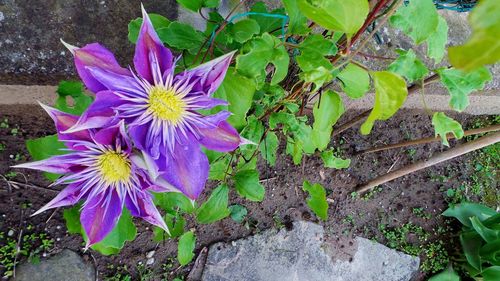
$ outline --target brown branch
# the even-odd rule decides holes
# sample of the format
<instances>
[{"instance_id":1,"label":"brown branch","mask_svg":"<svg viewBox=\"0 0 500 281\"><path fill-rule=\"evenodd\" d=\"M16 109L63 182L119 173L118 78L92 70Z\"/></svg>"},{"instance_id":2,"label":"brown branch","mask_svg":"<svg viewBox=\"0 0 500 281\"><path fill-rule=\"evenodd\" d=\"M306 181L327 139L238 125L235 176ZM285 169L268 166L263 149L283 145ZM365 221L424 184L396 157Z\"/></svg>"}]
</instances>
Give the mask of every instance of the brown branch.
<instances>
[{"instance_id":1,"label":"brown branch","mask_svg":"<svg viewBox=\"0 0 500 281\"><path fill-rule=\"evenodd\" d=\"M495 143L500 142L500 132L495 132L459 146L453 148L435 155L428 159L423 160L407 166L374 179L363 185L356 188L356 192L363 193L370 190L375 187L398 178L420 170L440 163L465 154L477 150Z\"/></svg>"},{"instance_id":2,"label":"brown branch","mask_svg":"<svg viewBox=\"0 0 500 281\"><path fill-rule=\"evenodd\" d=\"M391 149L405 147L415 145L425 144L435 142L441 141L441 137L428 137L425 138L414 140L393 144L386 145L378 147L371 148L363 151L357 152L356 155L372 153ZM487 127L468 130L464 132L464 137L479 134L491 132L500 130L500 124ZM450 140L455 139L455 136L451 133L447 134L447 139Z\"/></svg>"}]
</instances>

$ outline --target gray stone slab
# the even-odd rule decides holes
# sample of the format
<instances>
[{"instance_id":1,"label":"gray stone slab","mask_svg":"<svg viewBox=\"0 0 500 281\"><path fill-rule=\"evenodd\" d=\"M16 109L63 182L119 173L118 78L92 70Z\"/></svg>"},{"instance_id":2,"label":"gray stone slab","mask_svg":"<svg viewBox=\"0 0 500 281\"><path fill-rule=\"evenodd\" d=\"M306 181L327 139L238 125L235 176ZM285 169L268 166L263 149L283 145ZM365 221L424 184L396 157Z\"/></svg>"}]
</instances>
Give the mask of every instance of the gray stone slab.
<instances>
[{"instance_id":1,"label":"gray stone slab","mask_svg":"<svg viewBox=\"0 0 500 281\"><path fill-rule=\"evenodd\" d=\"M95 268L90 264L84 261L81 256L71 250L65 249L60 253L48 259L42 259L40 263L35 265L36 264L27 263L20 265L16 270L16 277L12 279L15 281L47 281L51 280L58 281L94 281L96 276Z\"/></svg>"},{"instance_id":2,"label":"gray stone slab","mask_svg":"<svg viewBox=\"0 0 500 281\"><path fill-rule=\"evenodd\" d=\"M290 281L294 280L307 281L348 281L371 280L397 281L411 280L418 270L419 264L419 258L410 256L390 249L382 245L360 237L356 238L357 249L350 260L336 259L341 256L330 249L327 254L324 248L335 249L335 246L330 244L323 239L324 232L322 227L313 222L295 222L292 230L281 229L280 231L269 230L249 238L238 240L231 243L217 243L210 247L202 278L203 281L227 281L234 280L257 281Z\"/></svg>"},{"instance_id":3,"label":"gray stone slab","mask_svg":"<svg viewBox=\"0 0 500 281\"><path fill-rule=\"evenodd\" d=\"M82 45L93 42L100 42L114 52L123 65L130 65L133 52L133 46L127 39L127 26L130 21L141 15L140 1L132 0L41 0L0 0L0 84L56 84L59 80L74 76L73 62L69 53L62 45L58 39L62 38L73 45ZM177 16L177 6L175 0L152 0L143 2L148 12L159 13L174 20Z\"/></svg>"}]
</instances>

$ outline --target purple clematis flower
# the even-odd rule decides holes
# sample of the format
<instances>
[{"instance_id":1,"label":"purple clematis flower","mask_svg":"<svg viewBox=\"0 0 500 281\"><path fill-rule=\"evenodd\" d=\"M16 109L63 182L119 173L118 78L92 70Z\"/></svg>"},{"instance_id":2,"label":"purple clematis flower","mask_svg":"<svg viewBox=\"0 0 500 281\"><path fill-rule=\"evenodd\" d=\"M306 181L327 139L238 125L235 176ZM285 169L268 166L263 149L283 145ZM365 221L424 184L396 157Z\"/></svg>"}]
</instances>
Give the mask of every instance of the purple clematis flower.
<instances>
[{"instance_id":1,"label":"purple clematis flower","mask_svg":"<svg viewBox=\"0 0 500 281\"><path fill-rule=\"evenodd\" d=\"M81 78L88 88L97 94L95 101L68 132L76 132L87 129L105 127L111 122L124 119L130 135L136 147L145 152L150 161L154 162L157 170L153 173L166 181L193 200L201 194L208 177L209 163L200 146L204 146L208 149L223 152L230 152L246 142L226 120L232 114L225 110L214 115L206 116L200 114L198 110L209 109L219 105L227 105L226 101L211 97L223 80L234 53L230 53L194 68L177 74L174 73L176 61L170 50L163 45L153 27L148 15L143 9L143 21L138 38L133 62L136 72L120 67L111 52L98 44L90 44L80 48L68 45L75 58L76 67Z\"/></svg>"},{"instance_id":2,"label":"purple clematis flower","mask_svg":"<svg viewBox=\"0 0 500 281\"><path fill-rule=\"evenodd\" d=\"M14 166L18 168L28 168L64 175L52 184L69 184L57 196L33 215L38 214L48 209L65 206L73 205L83 200L80 219L88 239L87 248L103 239L116 225L121 215L124 204L132 215L143 219L152 224L169 231L159 212L153 203L150 191L161 192L172 191L171 187L165 183L161 185L151 180L148 172L143 166L143 161L139 155L134 154L131 144L127 138L123 121L103 129L82 130L74 133L62 133L77 123L78 116L71 115L46 106L42 105L54 121L58 132L59 139L68 147L67 154L57 156L44 160Z\"/></svg>"}]
</instances>

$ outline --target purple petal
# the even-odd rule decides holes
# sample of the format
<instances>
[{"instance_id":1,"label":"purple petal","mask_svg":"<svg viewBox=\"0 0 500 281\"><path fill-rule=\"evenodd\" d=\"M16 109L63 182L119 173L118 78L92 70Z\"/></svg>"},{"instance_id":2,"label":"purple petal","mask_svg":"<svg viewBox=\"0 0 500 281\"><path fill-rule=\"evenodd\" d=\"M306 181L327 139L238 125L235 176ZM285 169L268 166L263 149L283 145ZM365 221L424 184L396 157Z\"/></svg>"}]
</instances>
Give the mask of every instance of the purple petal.
<instances>
[{"instance_id":1,"label":"purple petal","mask_svg":"<svg viewBox=\"0 0 500 281\"><path fill-rule=\"evenodd\" d=\"M94 78L107 88L104 90L119 91L117 92L131 93L135 96L144 95L144 91L137 81L134 77L118 73L105 69L97 67L87 67L88 70Z\"/></svg>"},{"instance_id":2,"label":"purple petal","mask_svg":"<svg viewBox=\"0 0 500 281\"><path fill-rule=\"evenodd\" d=\"M229 152L234 150L241 144L241 139L237 131L226 121L221 121L215 129L205 128L199 128L199 130L201 137L199 140L200 144L204 145L207 149L214 150L222 152Z\"/></svg>"},{"instance_id":3,"label":"purple petal","mask_svg":"<svg viewBox=\"0 0 500 281\"><path fill-rule=\"evenodd\" d=\"M72 141L77 140L81 140L90 141L91 139L90 135L88 131L84 130L78 132L66 133L65 131L75 125L79 117L78 116L66 113L40 103L40 104L53 120L55 124L56 129L58 133L58 139L64 142L65 140ZM74 148L71 142L65 142L66 145L71 148Z\"/></svg>"},{"instance_id":4,"label":"purple petal","mask_svg":"<svg viewBox=\"0 0 500 281\"><path fill-rule=\"evenodd\" d=\"M96 94L96 98L93 102L80 117L76 123L69 129L64 133L76 132L88 129L105 127L114 121L112 117L115 115L115 107L116 107L126 102L111 91L101 91Z\"/></svg>"},{"instance_id":5,"label":"purple petal","mask_svg":"<svg viewBox=\"0 0 500 281\"><path fill-rule=\"evenodd\" d=\"M206 109L210 109L217 106L222 105L228 105L228 102L224 100L213 98L210 97L205 95L200 95L202 96L190 97L192 100L189 104L190 110Z\"/></svg>"},{"instance_id":6,"label":"purple petal","mask_svg":"<svg viewBox=\"0 0 500 281\"><path fill-rule=\"evenodd\" d=\"M110 187L108 190L88 199L83 208L80 216L80 220L88 238L86 249L92 245L101 241L105 236L111 232L116 225L121 215L122 211L124 198L119 195L116 189Z\"/></svg>"},{"instance_id":7,"label":"purple petal","mask_svg":"<svg viewBox=\"0 0 500 281\"><path fill-rule=\"evenodd\" d=\"M163 219L161 215L155 206L153 202L152 197L148 192L136 190L134 191L130 191L134 194L127 194L125 201L126 206L130 211L132 216L141 218L150 223L164 229L168 234L169 232L168 228Z\"/></svg>"},{"instance_id":8,"label":"purple petal","mask_svg":"<svg viewBox=\"0 0 500 281\"><path fill-rule=\"evenodd\" d=\"M107 89L106 85L104 85L91 74L88 68L90 67L103 69L117 74L129 76L131 75L129 70L121 67L116 60L113 54L109 50L97 43L93 43L87 45L82 48L71 48L70 50L74 55L75 64L78 74L89 90L95 93Z\"/></svg>"},{"instance_id":9,"label":"purple petal","mask_svg":"<svg viewBox=\"0 0 500 281\"><path fill-rule=\"evenodd\" d=\"M166 71L170 71L172 66L173 58L172 54L169 49L164 46L158 36L146 11L142 7L143 20L136 45L134 58L133 60L136 71L145 79L152 83L154 82L154 77L159 75L160 78ZM159 74L155 72L159 70Z\"/></svg>"},{"instance_id":10,"label":"purple petal","mask_svg":"<svg viewBox=\"0 0 500 281\"><path fill-rule=\"evenodd\" d=\"M208 177L209 165L207 157L201 150L197 140L191 135L184 144L175 143L174 152L172 156L169 152L166 156L167 165L163 167L163 157L156 161L161 170L162 174L166 181L170 183L188 197L194 200L200 195L203 190Z\"/></svg>"},{"instance_id":11,"label":"purple petal","mask_svg":"<svg viewBox=\"0 0 500 281\"><path fill-rule=\"evenodd\" d=\"M178 190L160 176L159 169L155 162L153 158L152 158L146 153L142 150L142 154L135 153L130 156L132 163L138 168L145 172L153 183L153 184L147 187L148 190L155 192L178 192Z\"/></svg>"},{"instance_id":12,"label":"purple petal","mask_svg":"<svg viewBox=\"0 0 500 281\"><path fill-rule=\"evenodd\" d=\"M193 92L201 91L207 95L212 95L217 89L223 81L235 51L227 54L210 61L178 75L179 79L185 79L187 76L194 80L199 78L199 81L193 89Z\"/></svg>"},{"instance_id":13,"label":"purple petal","mask_svg":"<svg viewBox=\"0 0 500 281\"><path fill-rule=\"evenodd\" d=\"M48 203L40 209L33 214L32 216L39 214L49 209L54 208L72 205L76 204L81 198L83 194L81 194L80 184L70 184L64 189L54 198Z\"/></svg>"},{"instance_id":14,"label":"purple petal","mask_svg":"<svg viewBox=\"0 0 500 281\"><path fill-rule=\"evenodd\" d=\"M79 165L77 164L81 159L81 157L73 153L74 154L69 154L57 156L52 157L44 160L31 162L13 166L15 168L22 168L38 170L48 172L50 173L63 174L74 172L73 167Z\"/></svg>"},{"instance_id":15,"label":"purple petal","mask_svg":"<svg viewBox=\"0 0 500 281\"><path fill-rule=\"evenodd\" d=\"M146 150L147 142L146 138L149 130L150 123L147 123L147 124L132 126L129 127L129 133L136 147L141 150Z\"/></svg>"}]
</instances>

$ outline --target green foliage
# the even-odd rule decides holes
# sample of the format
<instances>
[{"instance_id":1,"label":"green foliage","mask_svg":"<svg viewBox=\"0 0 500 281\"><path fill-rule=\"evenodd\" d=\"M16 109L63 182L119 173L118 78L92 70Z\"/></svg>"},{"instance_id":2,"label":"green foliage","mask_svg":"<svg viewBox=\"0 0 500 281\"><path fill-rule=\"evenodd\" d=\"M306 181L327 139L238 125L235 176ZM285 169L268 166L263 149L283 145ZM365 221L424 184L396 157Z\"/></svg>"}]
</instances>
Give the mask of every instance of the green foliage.
<instances>
[{"instance_id":1,"label":"green foliage","mask_svg":"<svg viewBox=\"0 0 500 281\"><path fill-rule=\"evenodd\" d=\"M387 71L370 72L374 82L374 86L376 91L375 96L375 103L373 109L365 122L361 125L361 133L365 135L369 134L376 120L386 120L396 113L397 111L402 105L406 99L408 93L405 81L397 74Z\"/></svg>"},{"instance_id":2,"label":"green foliage","mask_svg":"<svg viewBox=\"0 0 500 281\"><path fill-rule=\"evenodd\" d=\"M442 68L437 70L442 82L446 87L451 95L450 104L451 108L459 112L464 110L469 104L468 96L471 92L483 89L486 82L490 81L492 77L488 69L484 67L481 67L469 72L465 72L457 69L444 69Z\"/></svg>"},{"instance_id":3,"label":"green foliage","mask_svg":"<svg viewBox=\"0 0 500 281\"><path fill-rule=\"evenodd\" d=\"M406 78L410 82L417 81L415 80L420 80L426 76L429 72L427 68L423 62L419 59L417 57L414 51L410 49L410 50L406 51L402 50L395 51L399 54L399 58L389 65L388 70L398 74Z\"/></svg>"},{"instance_id":4,"label":"green foliage","mask_svg":"<svg viewBox=\"0 0 500 281\"><path fill-rule=\"evenodd\" d=\"M78 115L82 114L86 109L93 101L93 98L85 94L83 90L83 85L81 82L67 81L61 81L58 86L57 93L58 97L55 103L55 108L60 110L71 114ZM68 98L72 98L73 102L73 106L68 105Z\"/></svg>"},{"instance_id":5,"label":"green foliage","mask_svg":"<svg viewBox=\"0 0 500 281\"><path fill-rule=\"evenodd\" d=\"M190 25L178 22L173 22L169 24L164 33L166 38L161 38L166 43L170 46L177 49L182 50L186 50L192 54L196 54L205 40L205 38L203 34L192 27Z\"/></svg>"},{"instance_id":6,"label":"green foliage","mask_svg":"<svg viewBox=\"0 0 500 281\"><path fill-rule=\"evenodd\" d=\"M254 170L243 170L236 173L233 178L235 182L235 188L239 195L251 201L259 202L264 199L265 192L265 188L260 184L259 179L259 175L258 171Z\"/></svg>"},{"instance_id":7,"label":"green foliage","mask_svg":"<svg viewBox=\"0 0 500 281\"><path fill-rule=\"evenodd\" d=\"M35 264L39 263L41 256L51 251L54 246L54 241L47 233L42 233L34 232L34 226L30 224L17 236L10 237L8 233L0 232L0 259L1 277L6 280L13 276L15 267L26 258L28 262ZM12 228L9 232L13 231Z\"/></svg>"},{"instance_id":8,"label":"green foliage","mask_svg":"<svg viewBox=\"0 0 500 281\"><path fill-rule=\"evenodd\" d=\"M256 21L257 21L260 27L260 33L270 32L269 33L278 31L282 26L283 22L283 18L273 17L269 17L261 15L251 15L248 17ZM266 4L262 2L257 2L251 7L250 12L259 13L269 13L273 15L285 15L284 9L281 8L270 11L266 8Z\"/></svg>"},{"instance_id":9,"label":"green foliage","mask_svg":"<svg viewBox=\"0 0 500 281\"><path fill-rule=\"evenodd\" d=\"M289 34L303 35L308 33L310 30L307 25L307 19L302 13L299 8L297 0L282 0L284 6L289 17L288 30L287 30Z\"/></svg>"},{"instance_id":10,"label":"green foliage","mask_svg":"<svg viewBox=\"0 0 500 281\"><path fill-rule=\"evenodd\" d=\"M196 218L199 223L206 224L212 223L222 219L226 217L230 214L230 210L228 208L228 199L229 187L223 184L214 189L208 200L203 203L196 211Z\"/></svg>"},{"instance_id":11,"label":"green foliage","mask_svg":"<svg viewBox=\"0 0 500 281\"><path fill-rule=\"evenodd\" d=\"M459 276L453 268L452 266L449 266L447 269L433 276L428 280L431 281L460 281L460 277Z\"/></svg>"},{"instance_id":12,"label":"green foliage","mask_svg":"<svg viewBox=\"0 0 500 281\"><path fill-rule=\"evenodd\" d=\"M165 32L170 24L170 20L158 14L150 13L149 16L155 30L162 41L165 42L166 38ZM128 26L128 38L130 42L135 43L137 42L138 34L139 36L139 31L143 21L141 17L131 21Z\"/></svg>"},{"instance_id":13,"label":"green foliage","mask_svg":"<svg viewBox=\"0 0 500 281\"><path fill-rule=\"evenodd\" d=\"M324 163L324 166L328 168L332 168L339 169L347 168L350 166L351 160L349 159L344 159L335 156L332 150L327 150L329 151L324 151L321 153L321 157Z\"/></svg>"},{"instance_id":14,"label":"green foliage","mask_svg":"<svg viewBox=\"0 0 500 281\"><path fill-rule=\"evenodd\" d=\"M183 194L179 192L165 192L161 193L154 193L154 203L162 209L170 213L177 213L178 210L190 214L195 210L196 206L194 202L193 202Z\"/></svg>"},{"instance_id":15,"label":"green foliage","mask_svg":"<svg viewBox=\"0 0 500 281\"><path fill-rule=\"evenodd\" d=\"M312 1L308 0L297 0L299 7L303 14L316 23L327 29L342 32L351 35L357 32L360 27L362 26L369 12L369 5L367 0L316 0Z\"/></svg>"},{"instance_id":16,"label":"green foliage","mask_svg":"<svg viewBox=\"0 0 500 281\"><path fill-rule=\"evenodd\" d=\"M244 206L236 204L236 205L229 206L230 214L231 218L235 221L239 223L243 222L248 212L246 208Z\"/></svg>"},{"instance_id":17,"label":"green foliage","mask_svg":"<svg viewBox=\"0 0 500 281\"><path fill-rule=\"evenodd\" d=\"M447 135L448 133L452 133L456 139L460 139L464 136L464 132L460 123L447 116L442 112L438 112L433 114L432 123L434 127L436 137L440 136L444 145L449 146Z\"/></svg>"},{"instance_id":18,"label":"green foliage","mask_svg":"<svg viewBox=\"0 0 500 281\"><path fill-rule=\"evenodd\" d=\"M449 48L449 59L453 66L465 70L472 70L487 64L492 64L500 61L500 43L498 39L498 31L500 28L500 2L496 0L481 0L469 16L469 21L473 30L472 35L464 45L457 46Z\"/></svg>"},{"instance_id":19,"label":"green foliage","mask_svg":"<svg viewBox=\"0 0 500 281\"><path fill-rule=\"evenodd\" d=\"M200 9L205 7L208 8L215 8L219 6L219 4L220 0L176 0L182 7L189 10L194 12L198 12Z\"/></svg>"},{"instance_id":20,"label":"green foliage","mask_svg":"<svg viewBox=\"0 0 500 281\"><path fill-rule=\"evenodd\" d=\"M312 136L311 134L312 141L317 148L321 151L325 149L330 141L333 127L344 112L344 107L340 96L336 93L330 90L328 90L321 95L319 100L314 104L313 110L314 122L312 128Z\"/></svg>"},{"instance_id":21,"label":"green foliage","mask_svg":"<svg viewBox=\"0 0 500 281\"><path fill-rule=\"evenodd\" d=\"M260 30L260 26L259 25L255 20L251 19L244 19L242 20L237 22L233 25L230 27L229 32L236 42L243 43L247 41L252 38L254 34L259 34Z\"/></svg>"},{"instance_id":22,"label":"green foliage","mask_svg":"<svg viewBox=\"0 0 500 281\"><path fill-rule=\"evenodd\" d=\"M271 81L271 85L274 85L280 82L284 79L288 72L289 58L288 53L279 39L265 32L261 37L257 37L246 43L241 50L241 54L236 59L236 68L238 72L250 78L254 78L257 83L262 83L266 76L266 68L268 64L273 64L275 68L274 74Z\"/></svg>"},{"instance_id":23,"label":"green foliage","mask_svg":"<svg viewBox=\"0 0 500 281\"><path fill-rule=\"evenodd\" d=\"M266 159L271 166L274 166L276 162L276 155L279 143L279 141L277 135L273 132L268 132L265 137L261 145L260 146L260 151L263 158Z\"/></svg>"},{"instance_id":24,"label":"green foliage","mask_svg":"<svg viewBox=\"0 0 500 281\"><path fill-rule=\"evenodd\" d=\"M427 40L427 55L434 60L436 64L440 62L444 56L446 44L448 40L448 25L445 19L439 14L438 20L438 24L437 28L435 32L431 34Z\"/></svg>"},{"instance_id":25,"label":"green foliage","mask_svg":"<svg viewBox=\"0 0 500 281\"><path fill-rule=\"evenodd\" d=\"M133 241L137 235L137 230L132 220L132 217L127 209L124 208L117 224L113 230L100 242L90 247L104 255L110 255L117 254L123 247L126 241ZM80 206L77 205L71 208L65 209L63 214L69 234L81 234L86 241L87 238L84 230L80 223Z\"/></svg>"},{"instance_id":26,"label":"green foliage","mask_svg":"<svg viewBox=\"0 0 500 281\"><path fill-rule=\"evenodd\" d=\"M404 5L398 9L398 11L390 18L390 22L393 26L402 30L406 34L412 38L417 45L422 43L430 37L437 29L439 22L437 10L432 0L410 0L408 5Z\"/></svg>"},{"instance_id":27,"label":"green foliage","mask_svg":"<svg viewBox=\"0 0 500 281\"><path fill-rule=\"evenodd\" d=\"M326 192L323 186L317 183L313 184L309 183L309 181L303 181L303 190L308 192L309 196L306 200L306 202L309 207L319 218L323 220L327 220L328 216L328 204L326 200Z\"/></svg>"},{"instance_id":28,"label":"green foliage","mask_svg":"<svg viewBox=\"0 0 500 281\"><path fill-rule=\"evenodd\" d=\"M187 265L193 259L194 255L193 251L194 251L196 241L196 237L193 231L188 231L183 234L179 239L178 248L178 253L177 257L179 262L181 266Z\"/></svg>"},{"instance_id":29,"label":"green foliage","mask_svg":"<svg viewBox=\"0 0 500 281\"><path fill-rule=\"evenodd\" d=\"M61 155L67 153L63 149L67 148L63 143L58 140L57 135L48 136L36 139L30 139L26 140L26 146L28 151L33 159L33 160L38 161L43 160L55 155ZM60 175L51 173L44 172L44 176L49 180L53 181L60 177Z\"/></svg>"},{"instance_id":30,"label":"green foliage","mask_svg":"<svg viewBox=\"0 0 500 281\"><path fill-rule=\"evenodd\" d=\"M341 81L340 85L348 97L353 99L357 99L363 97L365 93L369 91L370 87L370 77L367 71L357 65L350 63L338 74L337 79Z\"/></svg>"},{"instance_id":31,"label":"green foliage","mask_svg":"<svg viewBox=\"0 0 500 281\"><path fill-rule=\"evenodd\" d=\"M468 264L458 264L465 268L470 276L476 279L482 277L482 280L497 280L500 275L499 267L500 261L500 213L483 205L474 203L461 203L461 204L453 206L446 210L443 214L444 216L455 217L464 225L460 234L460 240L465 258Z\"/></svg>"},{"instance_id":32,"label":"green foliage","mask_svg":"<svg viewBox=\"0 0 500 281\"><path fill-rule=\"evenodd\" d=\"M179 214L174 215L169 213L167 213L163 218L169 230L170 234L161 228L155 226L153 229L153 239L155 242L159 242L163 241L167 238L173 238L181 236L184 232L184 229L186 225L186 220Z\"/></svg>"},{"instance_id":33,"label":"green foliage","mask_svg":"<svg viewBox=\"0 0 500 281\"><path fill-rule=\"evenodd\" d=\"M254 81L241 75L232 68L229 68L223 82L214 95L214 97L228 101L229 104L227 108L233 114L228 118L228 122L240 131L246 124L246 115L251 106L256 87ZM225 108L220 106L217 108Z\"/></svg>"}]
</instances>

